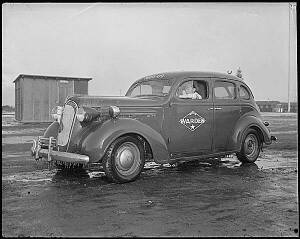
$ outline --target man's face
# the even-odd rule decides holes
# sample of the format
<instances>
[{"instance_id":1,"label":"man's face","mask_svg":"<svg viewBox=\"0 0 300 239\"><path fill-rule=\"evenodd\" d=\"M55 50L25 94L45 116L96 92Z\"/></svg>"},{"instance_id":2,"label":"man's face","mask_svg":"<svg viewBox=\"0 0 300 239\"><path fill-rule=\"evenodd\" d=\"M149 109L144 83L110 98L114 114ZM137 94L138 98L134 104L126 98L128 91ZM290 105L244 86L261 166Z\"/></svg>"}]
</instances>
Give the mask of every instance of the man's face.
<instances>
[{"instance_id":1,"label":"man's face","mask_svg":"<svg viewBox=\"0 0 300 239\"><path fill-rule=\"evenodd\" d=\"M185 91L186 91L187 94L191 94L195 92L193 92L193 87L189 85L190 86L187 86Z\"/></svg>"}]
</instances>

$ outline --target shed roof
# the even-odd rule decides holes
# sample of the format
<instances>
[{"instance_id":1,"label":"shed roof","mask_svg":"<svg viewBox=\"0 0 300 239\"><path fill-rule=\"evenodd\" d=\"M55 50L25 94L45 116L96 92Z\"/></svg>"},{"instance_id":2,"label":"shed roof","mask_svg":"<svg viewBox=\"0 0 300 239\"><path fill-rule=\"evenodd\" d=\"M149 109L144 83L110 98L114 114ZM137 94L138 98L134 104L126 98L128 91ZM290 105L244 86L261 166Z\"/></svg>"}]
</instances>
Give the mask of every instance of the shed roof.
<instances>
[{"instance_id":1,"label":"shed roof","mask_svg":"<svg viewBox=\"0 0 300 239\"><path fill-rule=\"evenodd\" d=\"M42 78L52 80L64 80L68 81L72 80L83 81L88 81L93 79L91 78L87 78L75 77L59 76L53 76L37 75L21 74L12 82L14 83L18 80L24 77L35 78Z\"/></svg>"}]
</instances>

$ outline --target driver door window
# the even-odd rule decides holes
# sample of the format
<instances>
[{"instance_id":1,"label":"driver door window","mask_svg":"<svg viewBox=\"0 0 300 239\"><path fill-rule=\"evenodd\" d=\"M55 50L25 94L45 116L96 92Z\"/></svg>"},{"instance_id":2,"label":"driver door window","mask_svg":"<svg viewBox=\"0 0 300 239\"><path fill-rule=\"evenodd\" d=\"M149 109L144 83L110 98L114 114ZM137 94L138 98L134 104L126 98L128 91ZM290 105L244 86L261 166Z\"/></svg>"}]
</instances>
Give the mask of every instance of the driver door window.
<instances>
[{"instance_id":1,"label":"driver door window","mask_svg":"<svg viewBox=\"0 0 300 239\"><path fill-rule=\"evenodd\" d=\"M195 80L191 80L183 83L179 86L176 92L176 97L184 99L190 99L197 100L206 99L208 98L207 89L207 84L205 81Z\"/></svg>"}]
</instances>

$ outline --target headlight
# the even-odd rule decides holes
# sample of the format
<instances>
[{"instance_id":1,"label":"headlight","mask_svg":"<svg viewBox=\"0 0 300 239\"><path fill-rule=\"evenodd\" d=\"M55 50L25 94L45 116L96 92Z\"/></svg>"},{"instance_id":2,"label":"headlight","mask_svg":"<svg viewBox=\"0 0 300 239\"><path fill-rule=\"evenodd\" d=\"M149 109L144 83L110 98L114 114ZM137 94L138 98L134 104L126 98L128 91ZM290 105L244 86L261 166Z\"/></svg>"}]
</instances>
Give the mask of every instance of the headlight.
<instances>
[{"instance_id":1,"label":"headlight","mask_svg":"<svg viewBox=\"0 0 300 239\"><path fill-rule=\"evenodd\" d=\"M109 115L113 118L114 118L118 117L120 113L120 109L116 106L110 106L109 109Z\"/></svg>"},{"instance_id":2,"label":"headlight","mask_svg":"<svg viewBox=\"0 0 300 239\"><path fill-rule=\"evenodd\" d=\"M83 106L77 110L76 116L78 120L78 121L83 122L91 121L96 118L101 114L100 112L92 108Z\"/></svg>"},{"instance_id":3,"label":"headlight","mask_svg":"<svg viewBox=\"0 0 300 239\"><path fill-rule=\"evenodd\" d=\"M116 106L111 106L107 108L101 109L99 111L89 107L83 106L81 106L77 111L76 116L78 121L82 122L86 122L91 121L95 119L99 116L108 116L108 115L113 118L114 118L118 117L120 113L120 109Z\"/></svg>"},{"instance_id":4,"label":"headlight","mask_svg":"<svg viewBox=\"0 0 300 239\"><path fill-rule=\"evenodd\" d=\"M52 118L56 119L59 123L60 121L63 109L63 107L59 106L54 107L51 111L51 114Z\"/></svg>"},{"instance_id":5,"label":"headlight","mask_svg":"<svg viewBox=\"0 0 300 239\"><path fill-rule=\"evenodd\" d=\"M86 116L88 116L84 109L83 108L79 108L76 114L76 116L78 120L78 121L82 122L86 120L88 117Z\"/></svg>"}]
</instances>

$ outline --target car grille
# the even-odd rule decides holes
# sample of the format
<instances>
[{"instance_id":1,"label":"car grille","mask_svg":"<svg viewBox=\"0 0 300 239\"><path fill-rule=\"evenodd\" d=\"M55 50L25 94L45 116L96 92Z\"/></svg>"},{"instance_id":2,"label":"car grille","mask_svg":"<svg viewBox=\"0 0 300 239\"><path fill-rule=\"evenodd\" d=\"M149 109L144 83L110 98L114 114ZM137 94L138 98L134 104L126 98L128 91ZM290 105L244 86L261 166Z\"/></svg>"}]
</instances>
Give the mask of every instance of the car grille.
<instances>
[{"instance_id":1,"label":"car grille","mask_svg":"<svg viewBox=\"0 0 300 239\"><path fill-rule=\"evenodd\" d=\"M76 111L77 109L77 104L72 101L70 101L66 103L63 110L62 118L60 124L57 143L60 146L67 146L68 143L71 135L72 129L74 124Z\"/></svg>"}]
</instances>

